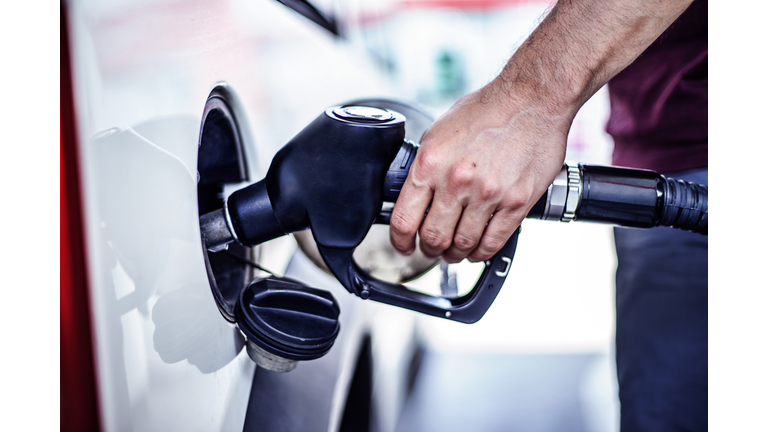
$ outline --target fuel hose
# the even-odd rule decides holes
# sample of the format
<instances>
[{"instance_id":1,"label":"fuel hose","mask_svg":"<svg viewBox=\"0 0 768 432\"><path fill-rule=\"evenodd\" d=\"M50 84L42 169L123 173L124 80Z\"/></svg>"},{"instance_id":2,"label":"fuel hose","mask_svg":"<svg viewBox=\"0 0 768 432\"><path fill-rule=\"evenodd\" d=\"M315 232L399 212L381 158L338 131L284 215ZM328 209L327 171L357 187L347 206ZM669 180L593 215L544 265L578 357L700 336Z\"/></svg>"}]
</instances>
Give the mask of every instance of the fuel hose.
<instances>
[{"instance_id":1,"label":"fuel hose","mask_svg":"<svg viewBox=\"0 0 768 432\"><path fill-rule=\"evenodd\" d=\"M704 235L708 235L708 191L707 186L667 177L652 171L617 167L582 164L574 165L565 164L555 180L526 217L534 219L604 223L623 227L646 228L666 226Z\"/></svg>"}]
</instances>

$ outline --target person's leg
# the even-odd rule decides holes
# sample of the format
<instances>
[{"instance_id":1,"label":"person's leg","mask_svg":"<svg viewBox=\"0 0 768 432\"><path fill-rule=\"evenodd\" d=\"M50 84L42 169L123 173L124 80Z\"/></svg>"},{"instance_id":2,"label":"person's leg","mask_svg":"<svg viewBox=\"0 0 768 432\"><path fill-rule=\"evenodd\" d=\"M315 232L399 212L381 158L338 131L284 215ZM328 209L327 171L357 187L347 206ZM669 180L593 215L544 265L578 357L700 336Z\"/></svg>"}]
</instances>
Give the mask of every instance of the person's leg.
<instances>
[{"instance_id":1,"label":"person's leg","mask_svg":"<svg viewBox=\"0 0 768 432\"><path fill-rule=\"evenodd\" d=\"M708 244L707 237L670 228L657 228L646 230L614 228L618 260L616 283L617 327L616 332L617 369L621 407L621 432L703 431L707 430L708 354L708 323L707 319L708 299ZM707 169L669 175L707 185Z\"/></svg>"}]
</instances>

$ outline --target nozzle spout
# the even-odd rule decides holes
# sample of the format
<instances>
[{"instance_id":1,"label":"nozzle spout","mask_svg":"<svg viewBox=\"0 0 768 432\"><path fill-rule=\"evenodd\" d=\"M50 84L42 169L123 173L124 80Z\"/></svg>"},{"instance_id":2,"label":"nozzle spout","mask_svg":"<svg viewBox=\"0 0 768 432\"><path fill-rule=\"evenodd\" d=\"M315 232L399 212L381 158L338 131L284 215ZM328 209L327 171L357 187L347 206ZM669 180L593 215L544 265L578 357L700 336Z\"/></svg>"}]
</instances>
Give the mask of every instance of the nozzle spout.
<instances>
[{"instance_id":1,"label":"nozzle spout","mask_svg":"<svg viewBox=\"0 0 768 432\"><path fill-rule=\"evenodd\" d=\"M203 215L200 219L201 233L206 249L211 252L218 252L228 248L228 244L234 241L235 239L227 224L224 209L222 208Z\"/></svg>"}]
</instances>

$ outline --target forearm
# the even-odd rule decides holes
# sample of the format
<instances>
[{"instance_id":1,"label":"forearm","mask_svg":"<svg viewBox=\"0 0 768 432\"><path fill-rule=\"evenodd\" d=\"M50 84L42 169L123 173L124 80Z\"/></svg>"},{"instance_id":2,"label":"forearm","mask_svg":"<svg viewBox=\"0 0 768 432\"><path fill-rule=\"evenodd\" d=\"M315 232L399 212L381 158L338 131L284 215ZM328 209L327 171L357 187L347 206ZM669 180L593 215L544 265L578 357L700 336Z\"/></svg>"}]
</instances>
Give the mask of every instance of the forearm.
<instances>
[{"instance_id":1,"label":"forearm","mask_svg":"<svg viewBox=\"0 0 768 432\"><path fill-rule=\"evenodd\" d=\"M511 58L502 72L488 87L488 91L504 93L515 110L520 108L518 101L526 105L535 104L551 115L564 116L569 122L582 105L601 87L620 71L630 64L691 4L692 0L658 0L654 1L636 0L560 0L543 21Z\"/></svg>"},{"instance_id":2,"label":"forearm","mask_svg":"<svg viewBox=\"0 0 768 432\"><path fill-rule=\"evenodd\" d=\"M685 10L692 0L561 0L509 61L500 75L483 88L464 97L434 123L426 133L392 214L390 228L392 244L401 252L413 251L415 235L419 232L421 251L430 256L442 255L450 263L466 258L476 261L489 259L501 248L562 167L568 132L576 112L599 88L636 58Z\"/></svg>"}]
</instances>

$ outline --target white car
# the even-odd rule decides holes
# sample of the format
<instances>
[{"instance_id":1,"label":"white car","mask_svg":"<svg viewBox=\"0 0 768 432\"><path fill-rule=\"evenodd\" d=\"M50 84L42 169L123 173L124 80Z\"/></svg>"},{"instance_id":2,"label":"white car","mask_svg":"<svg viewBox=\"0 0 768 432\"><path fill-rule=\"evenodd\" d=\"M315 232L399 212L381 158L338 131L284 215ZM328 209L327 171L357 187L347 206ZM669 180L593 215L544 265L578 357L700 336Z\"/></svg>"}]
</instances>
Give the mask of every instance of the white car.
<instances>
[{"instance_id":1,"label":"white car","mask_svg":"<svg viewBox=\"0 0 768 432\"><path fill-rule=\"evenodd\" d=\"M380 67L332 33L333 23L302 2L286 2L302 12L268 0L222 2L128 1L113 2L81 0L62 4L62 223L68 224L62 235L62 299L62 358L61 425L63 430L154 431L278 430L283 431L394 430L420 351L414 335L413 312L359 300L310 260L289 236L253 248L231 246L228 254L210 255L201 244L199 215L219 207L230 192L262 178L274 153L316 115L329 106L361 98L396 97ZM244 337L215 296L234 297L250 279L263 275L248 261L331 293L339 301L341 330L330 352L316 360L300 362L292 372L280 373L257 367L244 348Z\"/></svg>"},{"instance_id":2,"label":"white car","mask_svg":"<svg viewBox=\"0 0 768 432\"><path fill-rule=\"evenodd\" d=\"M616 430L615 373L612 369L614 252L610 227L526 221L508 281L481 322L471 326L353 297L327 272L309 231L276 239L250 249L232 244L226 252L208 252L201 241L200 215L218 209L232 192L263 179L275 153L326 108L350 102L390 107L406 116L406 138L417 142L436 114L443 112L462 94L485 83L530 30L548 3L478 1L254 0L209 1L73 0L62 3L62 124L61 425L64 430L208 431L227 430L333 431L460 430L498 423L513 428L546 424L560 431L556 418L592 430ZM231 305L249 281L269 275L256 266L330 293L338 303L340 330L331 349L319 359L299 362L290 372L273 372L279 365L256 366ZM375 276L391 281L415 280L409 287L431 295L463 293L472 286L483 264L460 263L450 268L416 253L407 258L393 252L385 225L374 225L354 257ZM605 165L611 152L602 127L608 108L607 94L601 90L575 118L568 159ZM579 245L580 251L552 268L553 245ZM401 100L415 100L428 106L429 113Z\"/></svg>"}]
</instances>

